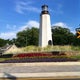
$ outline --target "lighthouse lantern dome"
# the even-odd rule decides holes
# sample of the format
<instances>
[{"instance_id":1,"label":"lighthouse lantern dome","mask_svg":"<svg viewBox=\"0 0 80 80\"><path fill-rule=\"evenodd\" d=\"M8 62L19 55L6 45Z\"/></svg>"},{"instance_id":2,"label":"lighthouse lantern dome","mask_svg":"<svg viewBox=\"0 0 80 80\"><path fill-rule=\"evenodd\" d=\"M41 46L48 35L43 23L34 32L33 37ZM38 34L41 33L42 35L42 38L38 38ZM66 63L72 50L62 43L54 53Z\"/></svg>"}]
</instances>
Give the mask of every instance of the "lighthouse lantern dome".
<instances>
[{"instance_id":1,"label":"lighthouse lantern dome","mask_svg":"<svg viewBox=\"0 0 80 80\"><path fill-rule=\"evenodd\" d=\"M43 5L42 7L42 11L41 14L49 14L48 7L47 5Z\"/></svg>"},{"instance_id":2,"label":"lighthouse lantern dome","mask_svg":"<svg viewBox=\"0 0 80 80\"><path fill-rule=\"evenodd\" d=\"M48 11L48 6L47 5L43 5L42 7L42 11Z\"/></svg>"}]
</instances>

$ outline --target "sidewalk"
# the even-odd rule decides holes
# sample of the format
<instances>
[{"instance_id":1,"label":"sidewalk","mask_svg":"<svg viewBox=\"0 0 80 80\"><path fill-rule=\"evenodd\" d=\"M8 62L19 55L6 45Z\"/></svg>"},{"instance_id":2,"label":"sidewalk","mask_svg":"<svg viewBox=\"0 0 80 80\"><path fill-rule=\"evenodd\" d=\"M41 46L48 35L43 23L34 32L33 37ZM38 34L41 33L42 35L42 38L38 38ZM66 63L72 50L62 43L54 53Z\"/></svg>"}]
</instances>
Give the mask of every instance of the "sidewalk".
<instances>
[{"instance_id":1,"label":"sidewalk","mask_svg":"<svg viewBox=\"0 0 80 80\"><path fill-rule=\"evenodd\" d=\"M46 63L9 63L3 64L5 63L2 64L1 62L0 67L0 78L6 78L10 77L17 78L65 78L63 77L68 78L74 78L72 77L79 78L80 80L80 62L54 62L48 63L44 62Z\"/></svg>"}]
</instances>

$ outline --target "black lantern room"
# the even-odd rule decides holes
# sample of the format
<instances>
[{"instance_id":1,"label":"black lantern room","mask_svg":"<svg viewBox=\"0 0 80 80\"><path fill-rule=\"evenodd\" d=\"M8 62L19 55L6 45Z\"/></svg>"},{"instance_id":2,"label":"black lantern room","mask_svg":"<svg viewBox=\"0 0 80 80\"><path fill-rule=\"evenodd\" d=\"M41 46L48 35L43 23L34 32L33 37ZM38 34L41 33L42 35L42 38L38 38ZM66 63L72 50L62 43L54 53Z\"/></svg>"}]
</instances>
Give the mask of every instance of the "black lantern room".
<instances>
[{"instance_id":1,"label":"black lantern room","mask_svg":"<svg viewBox=\"0 0 80 80\"><path fill-rule=\"evenodd\" d=\"M42 11L41 14L49 14L48 7L47 5L43 5L42 7Z\"/></svg>"}]
</instances>

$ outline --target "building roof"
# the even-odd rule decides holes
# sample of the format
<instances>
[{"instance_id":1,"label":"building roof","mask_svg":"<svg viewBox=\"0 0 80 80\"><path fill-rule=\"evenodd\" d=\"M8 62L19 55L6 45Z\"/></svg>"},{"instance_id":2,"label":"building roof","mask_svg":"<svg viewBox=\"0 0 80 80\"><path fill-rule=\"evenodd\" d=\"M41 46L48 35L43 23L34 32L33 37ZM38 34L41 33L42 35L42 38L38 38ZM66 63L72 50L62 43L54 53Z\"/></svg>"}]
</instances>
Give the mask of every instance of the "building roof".
<instances>
[{"instance_id":1,"label":"building roof","mask_svg":"<svg viewBox=\"0 0 80 80\"><path fill-rule=\"evenodd\" d=\"M8 50L9 49L14 45L15 47L15 44L11 45L7 44L3 47L0 47L0 53L4 53L3 52Z\"/></svg>"}]
</instances>

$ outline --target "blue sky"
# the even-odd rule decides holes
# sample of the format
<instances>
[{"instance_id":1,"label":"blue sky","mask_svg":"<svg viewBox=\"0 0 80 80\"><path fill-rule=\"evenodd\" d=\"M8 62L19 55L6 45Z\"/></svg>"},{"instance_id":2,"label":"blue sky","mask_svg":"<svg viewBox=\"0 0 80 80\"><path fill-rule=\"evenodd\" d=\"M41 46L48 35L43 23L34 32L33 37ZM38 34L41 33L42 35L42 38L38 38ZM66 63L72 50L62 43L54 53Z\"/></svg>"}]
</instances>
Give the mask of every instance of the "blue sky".
<instances>
[{"instance_id":1,"label":"blue sky","mask_svg":"<svg viewBox=\"0 0 80 80\"><path fill-rule=\"evenodd\" d=\"M40 17L41 7L43 4L47 4L48 5L51 18L51 25L57 25L68 28L74 33L75 33L75 28L77 28L80 23L80 0L0 0L0 38L7 39L11 39L15 37L16 37L16 33L26 28L27 27L33 27L31 26L39 27L39 23Z\"/></svg>"}]
</instances>

